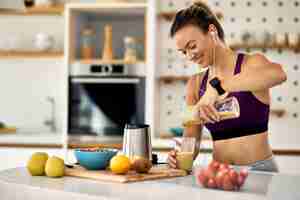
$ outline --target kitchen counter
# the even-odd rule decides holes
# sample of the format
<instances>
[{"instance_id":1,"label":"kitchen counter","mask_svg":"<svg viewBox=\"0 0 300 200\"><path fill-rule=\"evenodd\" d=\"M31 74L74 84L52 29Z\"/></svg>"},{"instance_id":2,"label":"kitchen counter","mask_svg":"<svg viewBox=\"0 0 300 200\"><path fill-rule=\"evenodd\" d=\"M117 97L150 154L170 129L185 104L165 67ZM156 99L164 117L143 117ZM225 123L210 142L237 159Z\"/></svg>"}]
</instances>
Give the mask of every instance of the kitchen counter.
<instances>
[{"instance_id":1,"label":"kitchen counter","mask_svg":"<svg viewBox=\"0 0 300 200\"><path fill-rule=\"evenodd\" d=\"M298 187L300 184L300 176L255 172L251 172L243 188L239 191L232 192L202 188L196 184L193 176L188 176L184 177L132 183L122 184L96 181L92 180L69 177L60 178L36 177L30 176L25 168L16 168L0 172L0 186L1 200L20 200L24 199L28 200L53 199L77 200L81 199L90 200L97 200L106 199L113 200L121 199L140 200L152 199L161 200L170 199L174 200L179 199L187 199L191 200L196 199L231 199L255 200L266 199L279 200L286 199L284 200L300 199L300 192Z\"/></svg>"},{"instance_id":2,"label":"kitchen counter","mask_svg":"<svg viewBox=\"0 0 300 200\"><path fill-rule=\"evenodd\" d=\"M62 133L56 133L41 131L37 131L19 130L15 133L6 133L0 135L0 146L13 147L37 147L58 148L62 148L64 142ZM68 136L68 143L72 149L77 146L84 146L88 144L101 144L108 146L111 144L122 144L122 137L113 137L103 136L99 137L89 136Z\"/></svg>"},{"instance_id":3,"label":"kitchen counter","mask_svg":"<svg viewBox=\"0 0 300 200\"><path fill-rule=\"evenodd\" d=\"M40 131L26 131L20 130L15 133L11 133L3 134L0 135L0 145L5 146L22 145L26 146L27 145L34 144L38 146L48 146L53 145L51 146L57 147L62 146L62 134L60 133L55 133Z\"/></svg>"}]
</instances>

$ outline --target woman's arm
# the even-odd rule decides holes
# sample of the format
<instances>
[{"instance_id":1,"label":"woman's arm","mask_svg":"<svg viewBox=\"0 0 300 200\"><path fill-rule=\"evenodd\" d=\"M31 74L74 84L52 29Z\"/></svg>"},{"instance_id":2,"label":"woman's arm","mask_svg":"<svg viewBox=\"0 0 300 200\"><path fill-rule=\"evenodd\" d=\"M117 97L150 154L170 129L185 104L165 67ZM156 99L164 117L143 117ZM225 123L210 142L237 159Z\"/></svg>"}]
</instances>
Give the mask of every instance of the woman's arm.
<instances>
[{"instance_id":1,"label":"woman's arm","mask_svg":"<svg viewBox=\"0 0 300 200\"><path fill-rule=\"evenodd\" d=\"M186 96L185 100L187 105L194 105L197 103L198 99L198 95L195 94L197 93L199 88L197 85L199 84L196 76L192 76L189 80L187 84L186 91ZM202 132L202 125L193 125L191 126L185 127L183 136L184 135L186 137L194 137L196 138L196 142L194 154L194 159L196 158L199 153L199 149L201 140ZM168 160L167 158L168 163L171 168L177 168L176 152L177 151L173 150L168 153Z\"/></svg>"},{"instance_id":2,"label":"woman's arm","mask_svg":"<svg viewBox=\"0 0 300 200\"><path fill-rule=\"evenodd\" d=\"M184 136L189 137L195 137L196 139L196 144L195 148L194 159L196 158L199 153L202 134L202 125L194 125L186 127L185 126L184 132ZM196 80L197 78L198 77L194 76L188 81L186 91L186 98L185 100L187 105L195 105L198 101L199 100L195 93L196 92L197 94L199 87L196 85L199 84Z\"/></svg>"},{"instance_id":3,"label":"woman's arm","mask_svg":"<svg viewBox=\"0 0 300 200\"><path fill-rule=\"evenodd\" d=\"M270 62L266 57L260 54L250 55L247 59L245 64L240 73L226 80L221 80L221 84L225 91L229 92L246 91L262 91L280 84L286 80L287 78L286 74L283 70L280 64Z\"/></svg>"}]
</instances>

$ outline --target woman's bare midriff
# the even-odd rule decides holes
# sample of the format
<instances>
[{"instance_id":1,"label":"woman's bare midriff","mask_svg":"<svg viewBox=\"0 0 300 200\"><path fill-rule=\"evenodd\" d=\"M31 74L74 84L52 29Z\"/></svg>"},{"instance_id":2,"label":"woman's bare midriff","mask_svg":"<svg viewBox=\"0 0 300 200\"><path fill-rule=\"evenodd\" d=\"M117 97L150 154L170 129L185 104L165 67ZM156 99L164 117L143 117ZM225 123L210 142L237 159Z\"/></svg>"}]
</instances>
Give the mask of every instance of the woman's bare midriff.
<instances>
[{"instance_id":1,"label":"woman's bare midriff","mask_svg":"<svg viewBox=\"0 0 300 200\"><path fill-rule=\"evenodd\" d=\"M226 163L236 165L245 165L253 163L257 161L266 159L272 156L272 151L268 142L268 132L236 138L214 141L213 147L213 156L215 160Z\"/></svg>"}]
</instances>

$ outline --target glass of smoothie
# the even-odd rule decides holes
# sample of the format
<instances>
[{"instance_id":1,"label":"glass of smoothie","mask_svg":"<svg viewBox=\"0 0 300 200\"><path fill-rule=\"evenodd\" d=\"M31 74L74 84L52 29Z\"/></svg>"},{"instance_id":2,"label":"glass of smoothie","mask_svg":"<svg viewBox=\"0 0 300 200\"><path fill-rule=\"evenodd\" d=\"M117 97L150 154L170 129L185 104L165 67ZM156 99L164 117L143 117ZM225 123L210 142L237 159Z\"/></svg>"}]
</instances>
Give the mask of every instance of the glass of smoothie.
<instances>
[{"instance_id":1,"label":"glass of smoothie","mask_svg":"<svg viewBox=\"0 0 300 200\"><path fill-rule=\"evenodd\" d=\"M196 140L194 137L182 137L182 141L176 143L176 147L175 148L177 152L176 154L177 164L179 169L185 170L189 173L192 169L193 163L193 158Z\"/></svg>"}]
</instances>

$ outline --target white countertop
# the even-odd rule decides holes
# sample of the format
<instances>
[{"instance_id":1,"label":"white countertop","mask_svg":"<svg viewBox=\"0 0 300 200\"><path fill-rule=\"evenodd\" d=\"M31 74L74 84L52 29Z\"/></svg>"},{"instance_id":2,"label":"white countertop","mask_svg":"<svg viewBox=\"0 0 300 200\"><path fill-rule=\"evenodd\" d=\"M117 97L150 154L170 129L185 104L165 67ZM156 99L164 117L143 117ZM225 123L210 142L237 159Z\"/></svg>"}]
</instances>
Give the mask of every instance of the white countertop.
<instances>
[{"instance_id":1,"label":"white countertop","mask_svg":"<svg viewBox=\"0 0 300 200\"><path fill-rule=\"evenodd\" d=\"M92 200L112 200L123 199L137 200L144 199L142 200L153 199L158 200L173 199L171 200L184 199L194 200L205 199L220 199L225 200L229 199L258 200L262 199L283 200L281 199L289 200L300 199L300 193L299 189L300 181L300 177L293 175L277 174L257 172L250 172L247 180L243 188L239 191L225 191L203 188L195 183L195 179L192 175L184 177L140 182L121 184L69 177L59 178L50 178L43 176L32 177L25 168L16 168L0 172L0 186L1 200L20 200L24 199L28 200L53 199L75 200L79 199Z\"/></svg>"},{"instance_id":2,"label":"white countertop","mask_svg":"<svg viewBox=\"0 0 300 200\"><path fill-rule=\"evenodd\" d=\"M44 132L38 132L22 131L18 131L15 133L10 133L0 134L0 144L44 144L61 145L63 141L62 138L62 134L58 133Z\"/></svg>"},{"instance_id":3,"label":"white countertop","mask_svg":"<svg viewBox=\"0 0 300 200\"><path fill-rule=\"evenodd\" d=\"M61 133L55 133L40 131L26 131L20 130L15 133L10 133L0 134L0 144L14 144L18 145L19 144L24 145L28 144L37 145L56 145L58 146L63 144L64 143L63 134ZM81 144L90 143L110 144L115 143L122 143L122 137L115 137L103 136L99 137L89 136L80 136L80 140L79 141L77 136L69 136L69 143L75 143L76 145L76 141L80 142Z\"/></svg>"}]
</instances>

